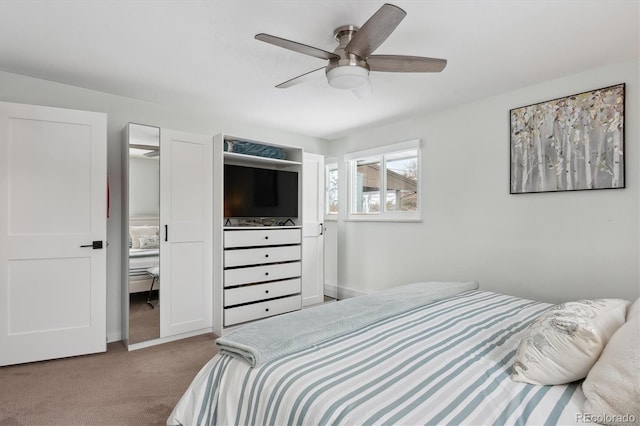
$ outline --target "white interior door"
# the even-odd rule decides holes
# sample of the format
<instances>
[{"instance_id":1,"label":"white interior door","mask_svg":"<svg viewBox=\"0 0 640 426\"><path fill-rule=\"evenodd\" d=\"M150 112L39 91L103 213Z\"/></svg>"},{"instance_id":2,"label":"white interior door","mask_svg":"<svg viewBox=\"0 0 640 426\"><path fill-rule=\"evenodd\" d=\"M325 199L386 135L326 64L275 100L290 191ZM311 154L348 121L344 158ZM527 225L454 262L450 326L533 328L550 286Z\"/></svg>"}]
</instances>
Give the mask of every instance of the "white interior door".
<instances>
[{"instance_id":1,"label":"white interior door","mask_svg":"<svg viewBox=\"0 0 640 426\"><path fill-rule=\"evenodd\" d=\"M0 366L105 351L106 347L106 114L0 102Z\"/></svg>"},{"instance_id":2,"label":"white interior door","mask_svg":"<svg viewBox=\"0 0 640 426\"><path fill-rule=\"evenodd\" d=\"M161 226L160 297L160 336L165 337L212 328L212 197L213 177L212 170L213 158L211 137L190 134L169 130L161 129L160 184L160 222Z\"/></svg>"},{"instance_id":3,"label":"white interior door","mask_svg":"<svg viewBox=\"0 0 640 426\"><path fill-rule=\"evenodd\" d=\"M323 222L324 216L324 156L316 154L303 153L303 183L302 187L303 213L303 241L302 246L303 250L302 261L302 305L306 306L323 302L324 298L324 226Z\"/></svg>"}]
</instances>

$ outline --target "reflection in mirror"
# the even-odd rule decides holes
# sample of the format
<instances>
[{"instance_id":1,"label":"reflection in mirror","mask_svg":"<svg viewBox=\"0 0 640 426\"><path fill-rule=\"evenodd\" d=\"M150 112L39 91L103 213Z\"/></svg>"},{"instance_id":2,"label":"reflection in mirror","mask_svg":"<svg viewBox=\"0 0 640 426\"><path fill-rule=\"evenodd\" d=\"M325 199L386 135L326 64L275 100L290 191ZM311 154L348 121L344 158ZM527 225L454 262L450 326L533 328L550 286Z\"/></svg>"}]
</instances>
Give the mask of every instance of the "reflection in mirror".
<instances>
[{"instance_id":1,"label":"reflection in mirror","mask_svg":"<svg viewBox=\"0 0 640 426\"><path fill-rule=\"evenodd\" d=\"M160 338L160 311L159 288L161 284L160 269L159 196L160 190L159 186L160 128L130 123L129 128L129 257L129 344Z\"/></svg>"}]
</instances>

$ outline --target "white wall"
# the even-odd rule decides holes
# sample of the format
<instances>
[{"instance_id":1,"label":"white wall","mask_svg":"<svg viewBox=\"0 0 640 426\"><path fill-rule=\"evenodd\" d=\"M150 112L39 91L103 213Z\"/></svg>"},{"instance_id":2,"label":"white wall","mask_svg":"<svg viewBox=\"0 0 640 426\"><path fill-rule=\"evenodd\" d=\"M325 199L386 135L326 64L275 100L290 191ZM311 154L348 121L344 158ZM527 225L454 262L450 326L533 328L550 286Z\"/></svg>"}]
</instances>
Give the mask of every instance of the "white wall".
<instances>
[{"instance_id":1,"label":"white wall","mask_svg":"<svg viewBox=\"0 0 640 426\"><path fill-rule=\"evenodd\" d=\"M433 280L478 280L483 289L551 302L580 298L619 297L634 299L639 296L639 129L639 62L635 60L590 71L438 112L425 113L397 122L360 132L332 143L332 155L336 156L370 147L418 138L422 139L423 223L345 222L346 188L344 163L341 169L339 240L339 285L350 288L370 291L414 281ZM509 195L509 109L615 84L626 82L626 189Z\"/></svg>"},{"instance_id":2,"label":"white wall","mask_svg":"<svg viewBox=\"0 0 640 426\"><path fill-rule=\"evenodd\" d=\"M159 161L158 157L154 158L146 158L130 157L129 162L129 217L142 216L159 216L160 207L159 203L160 199L159 195L160 189Z\"/></svg>"},{"instance_id":3,"label":"white wall","mask_svg":"<svg viewBox=\"0 0 640 426\"><path fill-rule=\"evenodd\" d=\"M4 72L0 72L0 101L31 104L101 112L108 113L108 170L111 192L111 215L107 223L107 236L109 245L107 249L107 337L111 341L120 339L121 325L121 238L120 234L121 218L121 164L122 152L121 131L128 122L144 124L212 136L218 133L224 133L256 140L270 141L285 145L301 147L309 152L322 153L326 150L325 141L310 137L283 132L276 129L256 126L238 119L226 119L206 115L193 111L141 101L105 93Z\"/></svg>"}]
</instances>

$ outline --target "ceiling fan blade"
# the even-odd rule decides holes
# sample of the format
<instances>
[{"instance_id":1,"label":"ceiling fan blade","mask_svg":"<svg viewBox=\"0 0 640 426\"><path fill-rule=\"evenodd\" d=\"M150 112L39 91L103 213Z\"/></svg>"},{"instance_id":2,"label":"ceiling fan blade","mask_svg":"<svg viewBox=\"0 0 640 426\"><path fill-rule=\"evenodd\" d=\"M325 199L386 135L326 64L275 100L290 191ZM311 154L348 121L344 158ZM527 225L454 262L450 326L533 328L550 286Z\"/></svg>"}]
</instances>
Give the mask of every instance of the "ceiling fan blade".
<instances>
[{"instance_id":1,"label":"ceiling fan blade","mask_svg":"<svg viewBox=\"0 0 640 426\"><path fill-rule=\"evenodd\" d=\"M367 58L367 63L371 71L394 72L440 72L447 66L447 60L443 59L423 57L399 55L372 55Z\"/></svg>"},{"instance_id":2,"label":"ceiling fan blade","mask_svg":"<svg viewBox=\"0 0 640 426\"><path fill-rule=\"evenodd\" d=\"M398 7L390 4L384 4L356 33L345 48L345 51L356 55L362 58L366 58L384 42L395 29L406 15L405 11Z\"/></svg>"},{"instance_id":3,"label":"ceiling fan blade","mask_svg":"<svg viewBox=\"0 0 640 426\"><path fill-rule=\"evenodd\" d=\"M303 82L308 80L309 79L309 75L317 71L326 69L324 68L326 67L323 67L316 69L295 77L291 79L279 84L274 87L279 88L287 88Z\"/></svg>"},{"instance_id":4,"label":"ceiling fan blade","mask_svg":"<svg viewBox=\"0 0 640 426\"><path fill-rule=\"evenodd\" d=\"M255 39L280 47L300 53L322 59L337 59L339 56L331 52L289 40L267 34L262 33L255 35Z\"/></svg>"}]
</instances>

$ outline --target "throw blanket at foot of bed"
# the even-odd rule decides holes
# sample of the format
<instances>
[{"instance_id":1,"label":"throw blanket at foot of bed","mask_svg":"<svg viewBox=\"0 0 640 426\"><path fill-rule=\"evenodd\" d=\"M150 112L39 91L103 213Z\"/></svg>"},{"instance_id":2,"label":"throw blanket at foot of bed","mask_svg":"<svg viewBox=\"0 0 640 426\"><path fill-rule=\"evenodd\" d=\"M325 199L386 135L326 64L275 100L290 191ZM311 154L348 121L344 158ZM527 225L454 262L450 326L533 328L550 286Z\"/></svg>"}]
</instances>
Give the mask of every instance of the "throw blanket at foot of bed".
<instances>
[{"instance_id":1,"label":"throw blanket at foot of bed","mask_svg":"<svg viewBox=\"0 0 640 426\"><path fill-rule=\"evenodd\" d=\"M365 296L358 297L299 311L249 324L216 340L220 353L242 358L253 367L277 358L312 346L327 339L337 337L371 324L435 301L478 288L478 283L474 281L468 282L425 282L408 284Z\"/></svg>"}]
</instances>

